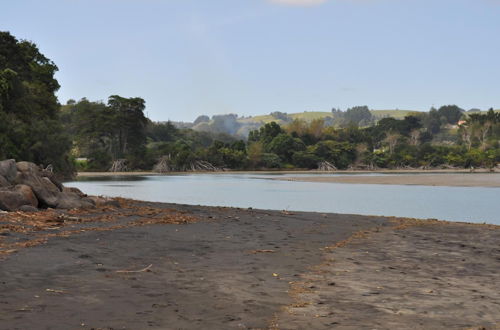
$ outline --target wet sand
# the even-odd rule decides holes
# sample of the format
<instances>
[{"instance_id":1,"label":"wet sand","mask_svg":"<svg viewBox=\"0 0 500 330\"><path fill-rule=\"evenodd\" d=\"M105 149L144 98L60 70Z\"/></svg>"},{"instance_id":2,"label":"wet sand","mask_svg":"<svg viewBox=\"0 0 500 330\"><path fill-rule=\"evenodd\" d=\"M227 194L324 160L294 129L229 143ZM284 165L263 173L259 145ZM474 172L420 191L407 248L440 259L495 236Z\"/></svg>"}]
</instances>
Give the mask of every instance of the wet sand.
<instances>
[{"instance_id":1,"label":"wet sand","mask_svg":"<svg viewBox=\"0 0 500 330\"><path fill-rule=\"evenodd\" d=\"M387 175L367 176L363 175L341 176L326 176L304 177L286 177L276 178L275 180L291 181L310 182L335 183L360 184L406 185L442 186L473 187L500 187L500 173L455 173L425 174L420 173L418 174L407 174Z\"/></svg>"},{"instance_id":2,"label":"wet sand","mask_svg":"<svg viewBox=\"0 0 500 330\"><path fill-rule=\"evenodd\" d=\"M416 221L379 217L193 206L122 201L121 209L106 208L92 212L73 212L45 217L38 215L31 219L28 226L21 226L19 219L27 219L24 215L0 214L0 324L2 329L303 329L313 328L359 329L386 328L409 329L449 329L480 326L491 328L500 322L500 230L495 226ZM58 219L45 225L52 218Z\"/></svg>"}]
</instances>

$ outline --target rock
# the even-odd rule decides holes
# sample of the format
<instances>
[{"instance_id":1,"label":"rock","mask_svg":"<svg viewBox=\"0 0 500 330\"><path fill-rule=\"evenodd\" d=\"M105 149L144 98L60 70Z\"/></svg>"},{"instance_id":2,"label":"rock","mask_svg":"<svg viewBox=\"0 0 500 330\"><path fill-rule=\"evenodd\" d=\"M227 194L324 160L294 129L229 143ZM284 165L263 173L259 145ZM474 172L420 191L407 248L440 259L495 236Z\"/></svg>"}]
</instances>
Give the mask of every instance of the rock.
<instances>
[{"instance_id":1,"label":"rock","mask_svg":"<svg viewBox=\"0 0 500 330\"><path fill-rule=\"evenodd\" d=\"M42 176L47 178L62 192L64 187L63 187L62 183L58 180L57 179L53 172L46 170L41 170L41 174Z\"/></svg>"},{"instance_id":2,"label":"rock","mask_svg":"<svg viewBox=\"0 0 500 330\"><path fill-rule=\"evenodd\" d=\"M16 164L15 160L11 159L8 160L0 161L0 176L3 176L7 181L11 183L15 180L17 172Z\"/></svg>"},{"instance_id":3,"label":"rock","mask_svg":"<svg viewBox=\"0 0 500 330\"><path fill-rule=\"evenodd\" d=\"M39 209L30 205L24 205L18 208L19 211L28 212L38 212L39 210Z\"/></svg>"},{"instance_id":4,"label":"rock","mask_svg":"<svg viewBox=\"0 0 500 330\"><path fill-rule=\"evenodd\" d=\"M112 207L118 208L120 207L120 203L116 200L109 198L94 196L89 196L89 199L93 200L96 206L99 207L107 206Z\"/></svg>"},{"instance_id":5,"label":"rock","mask_svg":"<svg viewBox=\"0 0 500 330\"><path fill-rule=\"evenodd\" d=\"M68 192L60 194L56 207L60 209L64 209L87 208L93 208L96 206L95 205L92 200L91 200L87 198L81 198L77 193Z\"/></svg>"},{"instance_id":6,"label":"rock","mask_svg":"<svg viewBox=\"0 0 500 330\"><path fill-rule=\"evenodd\" d=\"M81 198L86 197L87 197L87 195L83 193L80 189L73 187L63 187L62 193L66 193L68 192L75 193L81 197Z\"/></svg>"},{"instance_id":7,"label":"rock","mask_svg":"<svg viewBox=\"0 0 500 330\"><path fill-rule=\"evenodd\" d=\"M16 186L15 185L15 190L19 192L24 196L25 200L27 200L30 202L26 205L31 205L35 207L38 207L38 200L35 195L31 188L28 185L20 184Z\"/></svg>"},{"instance_id":8,"label":"rock","mask_svg":"<svg viewBox=\"0 0 500 330\"><path fill-rule=\"evenodd\" d=\"M40 206L45 207L56 207L59 197L61 193L57 187L47 178L39 176L39 169L37 168L29 167L28 170L20 170L17 174L15 182L24 184L30 186L33 191L39 202Z\"/></svg>"},{"instance_id":9,"label":"rock","mask_svg":"<svg viewBox=\"0 0 500 330\"><path fill-rule=\"evenodd\" d=\"M35 172L39 173L40 172L40 168L36 165L34 163L23 161L16 163L17 170L23 172Z\"/></svg>"},{"instance_id":10,"label":"rock","mask_svg":"<svg viewBox=\"0 0 500 330\"><path fill-rule=\"evenodd\" d=\"M0 176L0 188L5 187L7 187L11 185L10 182L1 175Z\"/></svg>"},{"instance_id":11,"label":"rock","mask_svg":"<svg viewBox=\"0 0 500 330\"><path fill-rule=\"evenodd\" d=\"M64 209L83 208L95 208L96 202L78 189L76 188L64 188L62 184L57 180L49 165L48 169L44 169L30 162L20 162L16 163L15 160L0 161L0 210L12 211L19 210L30 212L38 211L38 207L43 208L60 208Z\"/></svg>"},{"instance_id":12,"label":"rock","mask_svg":"<svg viewBox=\"0 0 500 330\"><path fill-rule=\"evenodd\" d=\"M13 211L17 210L22 206L26 205L31 206L35 208L38 206L38 202L35 196L29 187L24 185L18 185L14 187L2 188L0 191L0 209L7 211Z\"/></svg>"}]
</instances>

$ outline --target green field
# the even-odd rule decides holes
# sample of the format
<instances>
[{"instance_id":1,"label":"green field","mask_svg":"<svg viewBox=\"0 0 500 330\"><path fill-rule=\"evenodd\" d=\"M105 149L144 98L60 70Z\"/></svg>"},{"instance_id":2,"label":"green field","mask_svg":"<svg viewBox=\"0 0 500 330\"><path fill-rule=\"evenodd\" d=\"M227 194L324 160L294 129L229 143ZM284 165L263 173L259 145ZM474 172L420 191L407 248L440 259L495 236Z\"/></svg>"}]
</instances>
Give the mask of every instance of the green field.
<instances>
[{"instance_id":1,"label":"green field","mask_svg":"<svg viewBox=\"0 0 500 330\"><path fill-rule=\"evenodd\" d=\"M417 110L401 110L397 109L399 110L371 110L372 115L378 118L390 117L398 119L402 119L407 116L415 112L420 112Z\"/></svg>"},{"instance_id":2,"label":"green field","mask_svg":"<svg viewBox=\"0 0 500 330\"><path fill-rule=\"evenodd\" d=\"M372 115L378 119L386 117L391 117L399 119L402 119L406 116L414 112L418 112L415 110L371 110ZM287 115L293 119L301 119L307 121L311 121L315 119L320 119L324 118L328 116L332 116L332 112L310 111L305 111L307 112L293 113ZM259 122L268 123L274 121L280 124L282 121L277 119L270 115L262 115L258 116L254 116L249 118L240 119L239 122L247 124L254 122Z\"/></svg>"}]
</instances>

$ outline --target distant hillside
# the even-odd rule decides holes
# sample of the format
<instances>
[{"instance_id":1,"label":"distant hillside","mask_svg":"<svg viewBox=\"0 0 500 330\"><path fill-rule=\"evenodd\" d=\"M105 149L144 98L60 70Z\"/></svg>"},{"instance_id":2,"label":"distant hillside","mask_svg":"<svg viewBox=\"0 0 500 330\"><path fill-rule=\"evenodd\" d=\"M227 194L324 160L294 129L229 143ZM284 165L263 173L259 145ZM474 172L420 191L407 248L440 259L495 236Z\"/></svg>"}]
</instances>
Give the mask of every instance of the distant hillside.
<instances>
[{"instance_id":1,"label":"distant hillside","mask_svg":"<svg viewBox=\"0 0 500 330\"><path fill-rule=\"evenodd\" d=\"M217 115L210 118L207 116L201 116L192 123L173 123L180 128L191 128L198 131L217 132L225 133L238 136L243 138L247 137L250 131L258 129L262 126L273 121L281 125L285 125L297 119L309 122L318 119L324 119L327 125L334 125L336 116L331 112L309 111L288 114L287 113L275 112L270 114L246 117L240 117L234 114L222 115ZM410 110L370 110L371 115L374 122L387 117L392 117L397 119L401 119L416 111Z\"/></svg>"},{"instance_id":2,"label":"distant hillside","mask_svg":"<svg viewBox=\"0 0 500 330\"><path fill-rule=\"evenodd\" d=\"M272 112L271 114L245 117L240 117L234 114L222 115L216 115L211 118L207 116L201 116L192 123L173 123L180 128L191 128L197 131L224 133L236 136L243 138L247 137L250 131L258 129L262 126L273 121L283 126L297 119L309 122L318 119L324 119L327 126L338 126L344 125L350 120L342 116L347 113L340 111L336 112L306 111L305 112L295 113ZM369 118L368 120L359 121L359 126L369 126L384 118L404 119L408 115L421 112L420 110L403 110L399 109L391 110L370 110L366 107L358 107L359 111ZM464 113L480 112L485 113L486 111L477 110Z\"/></svg>"},{"instance_id":3,"label":"distant hillside","mask_svg":"<svg viewBox=\"0 0 500 330\"><path fill-rule=\"evenodd\" d=\"M402 119L406 116L410 114L419 111L417 110L369 110L375 118L379 119L388 117L392 117L398 119ZM323 119L327 117L332 117L332 112L306 111L304 112L287 114L292 120L299 119L309 121L317 119ZM250 117L239 119L239 122L244 123L252 123L259 122L268 123L274 121L279 123L285 121L277 119L269 114L267 115L262 115Z\"/></svg>"},{"instance_id":4,"label":"distant hillside","mask_svg":"<svg viewBox=\"0 0 500 330\"><path fill-rule=\"evenodd\" d=\"M379 119L383 118L390 117L398 119L403 119L403 118L416 112L421 112L418 110L402 110L396 109L398 110L371 110L372 115Z\"/></svg>"}]
</instances>

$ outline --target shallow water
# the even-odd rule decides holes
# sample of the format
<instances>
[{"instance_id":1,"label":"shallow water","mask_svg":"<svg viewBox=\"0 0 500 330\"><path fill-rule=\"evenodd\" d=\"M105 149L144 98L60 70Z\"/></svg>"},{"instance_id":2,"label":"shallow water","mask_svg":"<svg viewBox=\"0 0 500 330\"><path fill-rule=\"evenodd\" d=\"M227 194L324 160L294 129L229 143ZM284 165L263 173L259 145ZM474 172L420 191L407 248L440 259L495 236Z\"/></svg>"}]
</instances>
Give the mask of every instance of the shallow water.
<instances>
[{"instance_id":1,"label":"shallow water","mask_svg":"<svg viewBox=\"0 0 500 330\"><path fill-rule=\"evenodd\" d=\"M434 218L444 220L483 223L500 224L500 188L415 186L395 185L321 183L269 180L281 174L185 174L187 175L90 177L67 183L65 185L79 188L87 194L131 198L140 200L198 205L244 207L266 209L304 211L393 216L420 218Z\"/></svg>"}]
</instances>

